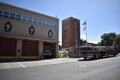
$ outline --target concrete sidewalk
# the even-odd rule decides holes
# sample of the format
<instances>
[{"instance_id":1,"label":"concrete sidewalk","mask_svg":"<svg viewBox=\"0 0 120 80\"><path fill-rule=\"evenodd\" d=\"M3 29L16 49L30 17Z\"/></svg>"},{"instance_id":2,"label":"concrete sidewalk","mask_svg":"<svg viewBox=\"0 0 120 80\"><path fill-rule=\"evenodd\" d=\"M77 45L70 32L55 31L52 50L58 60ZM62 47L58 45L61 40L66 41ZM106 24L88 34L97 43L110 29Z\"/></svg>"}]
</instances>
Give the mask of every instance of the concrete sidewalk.
<instances>
[{"instance_id":1,"label":"concrete sidewalk","mask_svg":"<svg viewBox=\"0 0 120 80\"><path fill-rule=\"evenodd\" d=\"M0 69L4 69L15 68L24 68L37 66L46 65L58 64L65 63L75 62L78 61L78 58L58 58L54 59L44 60L34 61L30 61L16 62L10 62L0 63Z\"/></svg>"}]
</instances>

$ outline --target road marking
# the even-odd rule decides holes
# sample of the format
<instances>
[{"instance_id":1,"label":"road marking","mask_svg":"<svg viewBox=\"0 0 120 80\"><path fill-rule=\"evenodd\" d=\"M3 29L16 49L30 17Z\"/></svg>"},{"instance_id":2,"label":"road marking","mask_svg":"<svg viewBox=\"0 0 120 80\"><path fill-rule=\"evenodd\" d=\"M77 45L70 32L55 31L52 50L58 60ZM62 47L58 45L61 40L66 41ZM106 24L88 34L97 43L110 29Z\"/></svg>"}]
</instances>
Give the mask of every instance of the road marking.
<instances>
[{"instance_id":1,"label":"road marking","mask_svg":"<svg viewBox=\"0 0 120 80\"><path fill-rule=\"evenodd\" d=\"M22 64L17 62L17 64L24 68L25 68L27 67Z\"/></svg>"}]
</instances>

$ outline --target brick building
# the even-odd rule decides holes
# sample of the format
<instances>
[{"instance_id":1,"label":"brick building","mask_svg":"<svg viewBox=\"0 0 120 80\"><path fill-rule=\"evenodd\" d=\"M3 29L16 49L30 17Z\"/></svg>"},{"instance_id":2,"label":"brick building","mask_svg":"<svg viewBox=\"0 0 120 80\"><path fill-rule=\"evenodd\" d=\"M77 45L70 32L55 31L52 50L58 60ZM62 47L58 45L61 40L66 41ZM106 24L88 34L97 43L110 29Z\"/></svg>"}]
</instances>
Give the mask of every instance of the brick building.
<instances>
[{"instance_id":1,"label":"brick building","mask_svg":"<svg viewBox=\"0 0 120 80\"><path fill-rule=\"evenodd\" d=\"M58 32L59 26L58 28L59 19L57 18L46 15L32 11L21 8L7 4L3 3L0 3L0 59L14 59L18 58L23 59L39 59L39 58L44 56L44 57L48 55L53 58L57 56L58 52Z\"/></svg>"},{"instance_id":2,"label":"brick building","mask_svg":"<svg viewBox=\"0 0 120 80\"><path fill-rule=\"evenodd\" d=\"M62 23L62 47L65 48L73 47L80 46L80 20L72 17L70 17L68 18L63 20ZM76 44L77 44L77 45L76 46Z\"/></svg>"}]
</instances>

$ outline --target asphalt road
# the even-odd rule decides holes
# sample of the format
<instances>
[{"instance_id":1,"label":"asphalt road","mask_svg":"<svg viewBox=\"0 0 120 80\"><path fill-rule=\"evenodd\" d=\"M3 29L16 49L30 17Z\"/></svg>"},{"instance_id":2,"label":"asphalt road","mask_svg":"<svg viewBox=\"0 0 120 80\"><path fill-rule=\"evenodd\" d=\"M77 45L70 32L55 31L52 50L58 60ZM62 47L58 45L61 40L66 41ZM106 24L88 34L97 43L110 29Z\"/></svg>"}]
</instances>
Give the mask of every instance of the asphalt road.
<instances>
[{"instance_id":1,"label":"asphalt road","mask_svg":"<svg viewBox=\"0 0 120 80\"><path fill-rule=\"evenodd\" d=\"M57 64L45 65L29 67L13 68L4 69L0 69L0 80L120 80L120 56L115 57L107 58L95 60L84 61L82 60L77 61L77 60L73 62Z\"/></svg>"}]
</instances>

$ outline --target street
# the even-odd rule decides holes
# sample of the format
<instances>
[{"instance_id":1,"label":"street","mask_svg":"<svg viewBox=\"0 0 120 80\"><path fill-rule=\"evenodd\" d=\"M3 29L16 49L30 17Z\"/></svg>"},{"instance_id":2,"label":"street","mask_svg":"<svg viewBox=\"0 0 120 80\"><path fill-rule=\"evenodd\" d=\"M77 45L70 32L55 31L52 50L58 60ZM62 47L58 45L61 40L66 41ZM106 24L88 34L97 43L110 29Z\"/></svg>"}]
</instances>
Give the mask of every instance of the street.
<instances>
[{"instance_id":1,"label":"street","mask_svg":"<svg viewBox=\"0 0 120 80\"><path fill-rule=\"evenodd\" d=\"M44 65L28 66L28 68L26 64L21 62L22 67L12 68L10 68L0 69L0 80L120 80L120 56L118 55L117 57L113 57L100 59L94 60L88 60L84 61L83 59L76 59L70 62L69 59L68 62L64 63L52 64ZM0 65L2 64L1 62Z\"/></svg>"}]
</instances>

